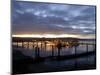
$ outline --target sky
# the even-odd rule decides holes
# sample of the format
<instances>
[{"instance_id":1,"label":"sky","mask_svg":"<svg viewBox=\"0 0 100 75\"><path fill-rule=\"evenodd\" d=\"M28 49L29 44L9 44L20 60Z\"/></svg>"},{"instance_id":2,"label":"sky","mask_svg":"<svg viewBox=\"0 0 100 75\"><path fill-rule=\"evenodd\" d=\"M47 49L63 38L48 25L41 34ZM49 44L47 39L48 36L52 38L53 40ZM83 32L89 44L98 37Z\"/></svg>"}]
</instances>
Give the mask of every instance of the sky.
<instances>
[{"instance_id":1,"label":"sky","mask_svg":"<svg viewBox=\"0 0 100 75\"><path fill-rule=\"evenodd\" d=\"M46 35L46 34L59 36L60 35L74 36L74 35L78 37L85 38L95 38L96 24L96 8L95 6L85 5L79 5L63 4L46 3L32 2L28 2L16 1L14 0L12 4L12 35L33 35L31 36L38 35Z\"/></svg>"}]
</instances>

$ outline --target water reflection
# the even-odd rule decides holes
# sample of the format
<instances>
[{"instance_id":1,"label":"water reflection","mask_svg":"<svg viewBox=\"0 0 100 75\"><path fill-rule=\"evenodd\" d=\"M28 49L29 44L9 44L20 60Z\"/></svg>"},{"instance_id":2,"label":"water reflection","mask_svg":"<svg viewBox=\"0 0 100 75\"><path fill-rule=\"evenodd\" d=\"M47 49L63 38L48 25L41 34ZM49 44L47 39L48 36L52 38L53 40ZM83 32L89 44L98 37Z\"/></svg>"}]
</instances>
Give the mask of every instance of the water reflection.
<instances>
[{"instance_id":1,"label":"water reflection","mask_svg":"<svg viewBox=\"0 0 100 75\"><path fill-rule=\"evenodd\" d=\"M55 52L53 52L55 57L56 56L58 55L58 49L56 45L57 41L53 42L48 41L42 42L43 41L39 41L37 42L25 42L21 43L23 42L20 42L16 43L18 42L13 42L13 46L16 47L17 46L19 48L23 48L23 51L22 49L20 50L24 52L22 53L26 53L24 54L29 53L28 55L30 55L30 54L34 57L35 48L37 45L40 51L40 56L44 57L45 56L52 56L52 50ZM66 45L67 46L61 47L60 51L60 55L68 55L76 53L75 52L75 47L70 47ZM79 44L77 47L77 54L80 53L82 53L87 52L87 48L85 44L81 45L83 44ZM94 45L88 45L88 51L93 51L94 49ZM66 43L67 45L67 42L63 42L61 43Z\"/></svg>"}]
</instances>

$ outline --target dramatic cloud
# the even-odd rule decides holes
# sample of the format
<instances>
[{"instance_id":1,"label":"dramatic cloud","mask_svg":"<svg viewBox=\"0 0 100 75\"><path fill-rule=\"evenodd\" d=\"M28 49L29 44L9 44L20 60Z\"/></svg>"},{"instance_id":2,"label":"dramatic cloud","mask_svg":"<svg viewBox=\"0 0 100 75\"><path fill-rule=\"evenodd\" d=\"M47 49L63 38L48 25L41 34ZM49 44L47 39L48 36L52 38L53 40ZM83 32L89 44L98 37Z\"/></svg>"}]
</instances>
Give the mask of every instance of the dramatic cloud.
<instances>
[{"instance_id":1,"label":"dramatic cloud","mask_svg":"<svg viewBox=\"0 0 100 75\"><path fill-rule=\"evenodd\" d=\"M46 3L30 2L19 2L13 1L12 14L12 30L13 34L49 34L47 33L52 34L71 34L88 35L92 35L90 34L94 35L95 33L95 26L96 22L95 24L96 7L95 6L81 5L77 5L61 4L56 4Z\"/></svg>"}]
</instances>

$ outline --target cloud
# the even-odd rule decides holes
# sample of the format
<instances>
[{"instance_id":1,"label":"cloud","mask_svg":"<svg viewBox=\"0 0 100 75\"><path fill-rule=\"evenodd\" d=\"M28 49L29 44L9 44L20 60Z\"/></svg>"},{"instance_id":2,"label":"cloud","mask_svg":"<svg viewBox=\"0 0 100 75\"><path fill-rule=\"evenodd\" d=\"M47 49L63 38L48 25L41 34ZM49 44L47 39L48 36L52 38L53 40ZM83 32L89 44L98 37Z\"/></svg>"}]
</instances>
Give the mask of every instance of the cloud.
<instances>
[{"instance_id":1,"label":"cloud","mask_svg":"<svg viewBox=\"0 0 100 75\"><path fill-rule=\"evenodd\" d=\"M71 34L93 34L94 36L95 32L95 23L96 25L95 21L96 17L95 19L96 12L96 8L95 6L81 5L71 5L65 4L67 5L63 4L53 4L33 2L19 2L14 1L13 3L12 14L12 20L13 34L28 33L26 34L36 33L40 34L49 33L62 34L60 33Z\"/></svg>"}]
</instances>

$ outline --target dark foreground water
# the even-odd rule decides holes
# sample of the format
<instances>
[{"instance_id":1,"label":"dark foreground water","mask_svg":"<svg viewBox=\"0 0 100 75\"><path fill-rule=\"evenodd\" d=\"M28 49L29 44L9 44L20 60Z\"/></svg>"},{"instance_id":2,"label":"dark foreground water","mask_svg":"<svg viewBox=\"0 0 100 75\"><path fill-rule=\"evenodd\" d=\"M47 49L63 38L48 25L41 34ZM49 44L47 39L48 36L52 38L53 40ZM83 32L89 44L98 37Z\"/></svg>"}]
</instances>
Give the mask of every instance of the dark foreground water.
<instances>
[{"instance_id":1,"label":"dark foreground water","mask_svg":"<svg viewBox=\"0 0 100 75\"><path fill-rule=\"evenodd\" d=\"M80 57L72 59L58 60L54 60L46 59L45 61L39 62L34 62L36 63L32 62L27 63L28 60L30 60L30 56L27 60L23 60L17 61L17 59L14 63L13 61L13 73L16 74L20 74L31 73L35 73L50 72L65 71L80 70L95 69L96 67L96 60L95 53L85 56ZM17 55L18 57L18 54Z\"/></svg>"},{"instance_id":2,"label":"dark foreground water","mask_svg":"<svg viewBox=\"0 0 100 75\"><path fill-rule=\"evenodd\" d=\"M94 46L95 45L88 45L88 52L93 52L93 53L88 55L87 53L85 56L81 56L76 58L67 59L67 58L64 60L56 60L46 59L43 61L39 62L35 62L33 61L35 57L35 50L32 45L31 43L29 46L29 47L28 49L26 44L24 48L21 47L21 43L19 43L19 47L15 48L15 46L13 46L13 67L12 69L14 74L18 74L33 73L51 72L64 71L80 70L95 69L96 67L96 57L95 53L96 55L95 50L96 50ZM39 45L41 49L40 50L40 56L43 57L51 56L52 54L52 46L49 44L47 44L46 50L45 48L41 48L41 45ZM71 48L62 48L61 51L61 55L70 55L75 54L75 48L73 47ZM86 45L80 45L77 47L77 51L76 54L85 53L87 52L87 48ZM54 56L57 56L58 51L55 47L54 52Z\"/></svg>"}]
</instances>

